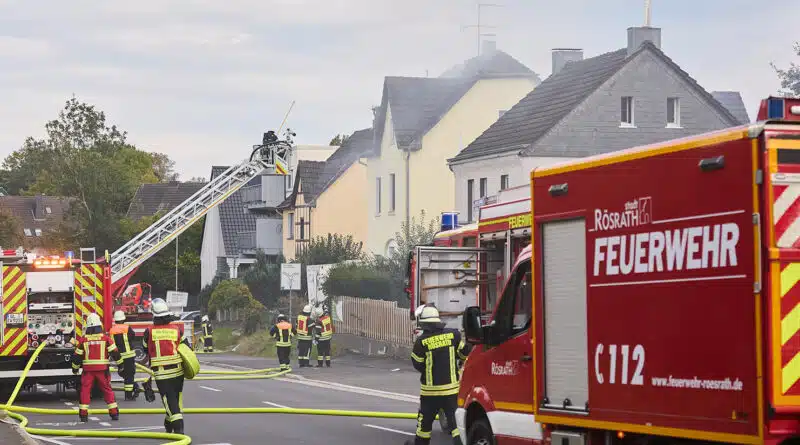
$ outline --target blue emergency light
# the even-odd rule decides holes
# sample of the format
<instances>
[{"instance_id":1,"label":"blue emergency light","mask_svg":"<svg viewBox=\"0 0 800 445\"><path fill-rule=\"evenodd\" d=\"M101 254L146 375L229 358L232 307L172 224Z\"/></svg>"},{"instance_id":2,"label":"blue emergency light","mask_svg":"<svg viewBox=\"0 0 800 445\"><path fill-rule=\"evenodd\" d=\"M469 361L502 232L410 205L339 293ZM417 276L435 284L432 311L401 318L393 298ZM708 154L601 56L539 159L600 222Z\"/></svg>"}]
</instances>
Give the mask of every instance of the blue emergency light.
<instances>
[{"instance_id":1,"label":"blue emergency light","mask_svg":"<svg viewBox=\"0 0 800 445\"><path fill-rule=\"evenodd\" d=\"M441 231L452 230L458 227L458 212L443 212L441 215Z\"/></svg>"},{"instance_id":2,"label":"blue emergency light","mask_svg":"<svg viewBox=\"0 0 800 445\"><path fill-rule=\"evenodd\" d=\"M785 104L783 98L776 98L772 97L768 99L767 110L767 119L785 119Z\"/></svg>"}]
</instances>

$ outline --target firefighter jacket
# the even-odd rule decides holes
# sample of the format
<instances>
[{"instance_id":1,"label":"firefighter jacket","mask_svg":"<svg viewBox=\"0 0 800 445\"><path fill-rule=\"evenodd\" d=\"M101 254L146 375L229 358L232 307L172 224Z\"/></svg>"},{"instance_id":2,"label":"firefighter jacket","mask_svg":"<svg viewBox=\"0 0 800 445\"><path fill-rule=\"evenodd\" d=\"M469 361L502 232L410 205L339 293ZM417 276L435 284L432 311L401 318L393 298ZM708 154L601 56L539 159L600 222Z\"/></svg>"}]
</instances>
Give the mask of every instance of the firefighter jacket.
<instances>
[{"instance_id":1,"label":"firefighter jacket","mask_svg":"<svg viewBox=\"0 0 800 445\"><path fill-rule=\"evenodd\" d=\"M312 340L310 321L309 317L303 313L297 316L297 324L296 331L298 340Z\"/></svg>"},{"instance_id":2,"label":"firefighter jacket","mask_svg":"<svg viewBox=\"0 0 800 445\"><path fill-rule=\"evenodd\" d=\"M201 325L203 332L203 336L204 338L209 337L211 337L213 333L213 329L210 323L211 322L203 322Z\"/></svg>"},{"instance_id":3,"label":"firefighter jacket","mask_svg":"<svg viewBox=\"0 0 800 445\"><path fill-rule=\"evenodd\" d=\"M457 357L464 358L460 334L457 330L440 327L432 330L424 330L415 342L411 356L414 368L420 372L421 396L445 396L458 394L458 374Z\"/></svg>"},{"instance_id":4,"label":"firefighter jacket","mask_svg":"<svg viewBox=\"0 0 800 445\"><path fill-rule=\"evenodd\" d=\"M119 364L126 359L135 357L135 352L131 346L134 343L135 335L129 325L121 324L114 324L109 332L120 353L121 358L118 364Z\"/></svg>"},{"instance_id":5,"label":"firefighter jacket","mask_svg":"<svg viewBox=\"0 0 800 445\"><path fill-rule=\"evenodd\" d=\"M288 322L283 321L276 324L271 328L269 333L272 337L276 339L276 346L281 347L291 347L291 338L295 335L296 331Z\"/></svg>"},{"instance_id":6,"label":"firefighter jacket","mask_svg":"<svg viewBox=\"0 0 800 445\"><path fill-rule=\"evenodd\" d=\"M331 317L328 315L323 315L317 320L316 325L319 330L319 340L323 341L331 339L333 334L333 327Z\"/></svg>"},{"instance_id":7,"label":"firefighter jacket","mask_svg":"<svg viewBox=\"0 0 800 445\"><path fill-rule=\"evenodd\" d=\"M186 339L182 339L183 334L181 326L169 324L163 325L156 325L144 331L143 340L143 345L144 351L150 358L150 365L154 372L156 380L161 380L183 376L182 359L178 351L178 346L182 342L191 347Z\"/></svg>"},{"instance_id":8,"label":"firefighter jacket","mask_svg":"<svg viewBox=\"0 0 800 445\"><path fill-rule=\"evenodd\" d=\"M113 340L106 333L98 333L96 334L88 334L78 338L75 348L72 360L72 368L76 370L81 367L86 371L107 371L109 364L109 356L116 362L120 359L120 354Z\"/></svg>"}]
</instances>

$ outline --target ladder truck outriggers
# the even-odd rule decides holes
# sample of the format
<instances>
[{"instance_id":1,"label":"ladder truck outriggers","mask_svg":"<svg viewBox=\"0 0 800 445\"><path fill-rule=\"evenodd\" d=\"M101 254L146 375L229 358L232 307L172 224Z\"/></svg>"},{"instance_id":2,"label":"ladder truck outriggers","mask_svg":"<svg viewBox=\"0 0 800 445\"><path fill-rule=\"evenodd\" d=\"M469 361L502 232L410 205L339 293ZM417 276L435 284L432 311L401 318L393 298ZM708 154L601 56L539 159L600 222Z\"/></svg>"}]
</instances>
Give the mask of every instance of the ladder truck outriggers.
<instances>
[{"instance_id":1,"label":"ladder truck outriggers","mask_svg":"<svg viewBox=\"0 0 800 445\"><path fill-rule=\"evenodd\" d=\"M248 159L228 169L114 252L97 257L95 248L81 248L77 259L69 252L62 256L38 256L21 248L0 250L0 268L2 275L0 290L0 392L9 390L20 376L30 353L42 343L47 343L28 374L26 385L30 389L36 384L57 384L59 392L75 386L70 364L73 350L72 340L82 333L85 317L93 311L101 317L105 330L111 327L115 301L126 287L128 280L144 262L159 251L207 213L264 171L271 174L286 175L293 148L290 139L281 141L272 130L264 134L262 144L254 146ZM134 331L140 336L148 322L135 322Z\"/></svg>"}]
</instances>

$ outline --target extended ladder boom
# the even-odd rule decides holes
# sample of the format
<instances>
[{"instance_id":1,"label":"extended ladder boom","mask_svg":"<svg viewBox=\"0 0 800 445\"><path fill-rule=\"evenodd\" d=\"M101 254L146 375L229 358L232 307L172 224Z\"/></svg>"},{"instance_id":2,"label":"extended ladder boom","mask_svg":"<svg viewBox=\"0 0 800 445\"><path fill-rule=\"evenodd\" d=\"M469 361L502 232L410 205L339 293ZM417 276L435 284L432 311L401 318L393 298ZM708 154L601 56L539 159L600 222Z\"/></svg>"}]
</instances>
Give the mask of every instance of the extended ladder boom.
<instances>
[{"instance_id":1,"label":"extended ladder boom","mask_svg":"<svg viewBox=\"0 0 800 445\"><path fill-rule=\"evenodd\" d=\"M292 149L290 142L277 140L273 132L268 132L264 138L264 144L255 147L250 159L230 168L212 180L197 192L129 241L110 255L111 279L113 284L131 273L144 262L202 217L211 209L218 205L266 169L273 169L276 174L284 175L288 173L287 163Z\"/></svg>"}]
</instances>

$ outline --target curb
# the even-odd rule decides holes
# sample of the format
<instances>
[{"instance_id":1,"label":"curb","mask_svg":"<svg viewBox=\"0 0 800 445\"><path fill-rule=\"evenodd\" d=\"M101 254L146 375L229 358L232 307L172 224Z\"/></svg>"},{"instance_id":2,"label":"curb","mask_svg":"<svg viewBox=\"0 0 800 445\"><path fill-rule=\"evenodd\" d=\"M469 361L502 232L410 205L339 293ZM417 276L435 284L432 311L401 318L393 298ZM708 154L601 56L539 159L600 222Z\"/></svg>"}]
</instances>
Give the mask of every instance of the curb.
<instances>
[{"instance_id":1,"label":"curb","mask_svg":"<svg viewBox=\"0 0 800 445\"><path fill-rule=\"evenodd\" d=\"M18 434L19 438L19 445L41 445L41 443L37 441L26 432L15 420L8 416L5 410L0 410L0 422L9 426L12 430Z\"/></svg>"}]
</instances>

